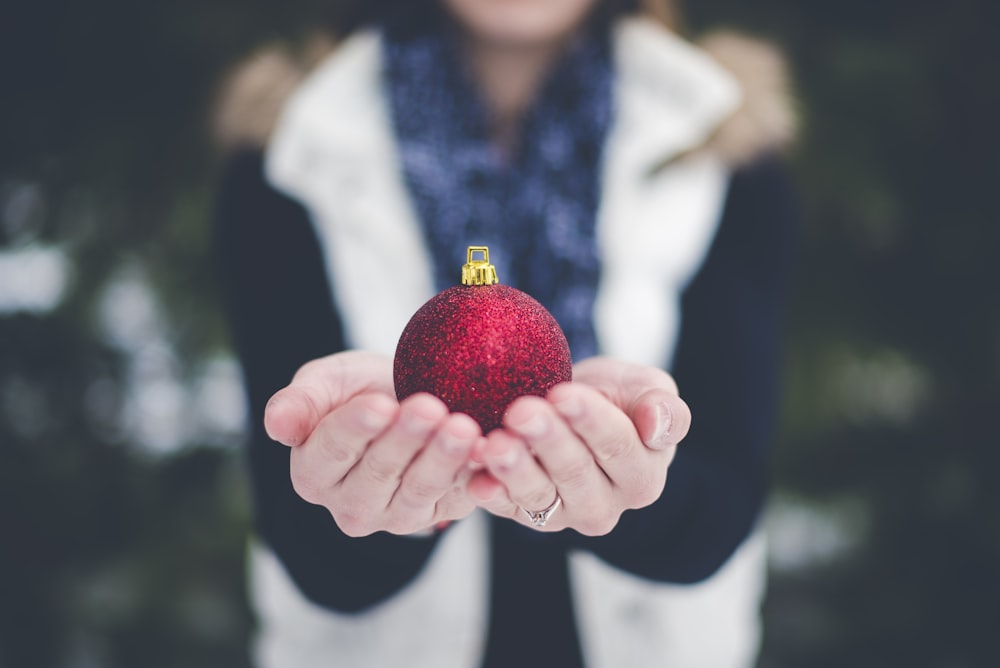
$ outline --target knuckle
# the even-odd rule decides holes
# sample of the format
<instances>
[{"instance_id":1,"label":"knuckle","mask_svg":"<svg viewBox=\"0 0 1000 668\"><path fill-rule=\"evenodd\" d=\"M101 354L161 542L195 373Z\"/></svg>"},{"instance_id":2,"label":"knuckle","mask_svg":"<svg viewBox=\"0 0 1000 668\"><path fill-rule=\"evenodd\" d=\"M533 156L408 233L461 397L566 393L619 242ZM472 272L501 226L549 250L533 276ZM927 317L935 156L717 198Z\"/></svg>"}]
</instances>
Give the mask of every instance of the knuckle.
<instances>
[{"instance_id":1,"label":"knuckle","mask_svg":"<svg viewBox=\"0 0 1000 668\"><path fill-rule=\"evenodd\" d=\"M675 380L672 375L660 368L652 367L643 367L638 369L635 378L637 383L647 387L654 388L658 390L662 390L675 395L678 393L678 388Z\"/></svg>"},{"instance_id":2,"label":"knuckle","mask_svg":"<svg viewBox=\"0 0 1000 668\"><path fill-rule=\"evenodd\" d=\"M342 532L349 537L356 538L367 536L371 533L367 528L364 522L357 518L340 516L341 517L335 517L335 521Z\"/></svg>"},{"instance_id":3,"label":"knuckle","mask_svg":"<svg viewBox=\"0 0 1000 668\"><path fill-rule=\"evenodd\" d=\"M475 506L462 496L450 494L443 498L435 505L434 514L434 518L438 520L456 520L461 518L468 514Z\"/></svg>"},{"instance_id":4,"label":"knuckle","mask_svg":"<svg viewBox=\"0 0 1000 668\"><path fill-rule=\"evenodd\" d=\"M307 502L315 504L319 503L322 498L322 490L320 486L313 476L298 474L299 475L292 474L291 479L293 489L297 495Z\"/></svg>"},{"instance_id":5,"label":"knuckle","mask_svg":"<svg viewBox=\"0 0 1000 668\"><path fill-rule=\"evenodd\" d=\"M626 499L628 507L632 509L637 509L645 507L652 504L658 499L659 495L654 489L647 487L648 488L636 489L629 493Z\"/></svg>"},{"instance_id":6,"label":"knuckle","mask_svg":"<svg viewBox=\"0 0 1000 668\"><path fill-rule=\"evenodd\" d=\"M390 461L385 459L376 453L370 451L363 459L365 469L370 479L377 484L387 484L399 481L399 473L395 465Z\"/></svg>"},{"instance_id":7,"label":"knuckle","mask_svg":"<svg viewBox=\"0 0 1000 668\"><path fill-rule=\"evenodd\" d=\"M408 535L420 530L423 527L411 517L405 517L397 516L389 519L385 528L386 532L396 535ZM430 524L429 521L424 524Z\"/></svg>"},{"instance_id":8,"label":"knuckle","mask_svg":"<svg viewBox=\"0 0 1000 668\"><path fill-rule=\"evenodd\" d=\"M675 380L672 376L662 369L653 369L654 373L655 373L654 382L656 382L670 394L677 395L679 389Z\"/></svg>"},{"instance_id":9,"label":"knuckle","mask_svg":"<svg viewBox=\"0 0 1000 668\"><path fill-rule=\"evenodd\" d=\"M585 486L589 479L593 469L592 461L582 458L566 464L558 473L558 482L560 487L565 486L571 488L579 488ZM553 472L553 479L557 475Z\"/></svg>"},{"instance_id":10,"label":"knuckle","mask_svg":"<svg viewBox=\"0 0 1000 668\"><path fill-rule=\"evenodd\" d=\"M601 443L595 446L594 451L598 458L603 462L612 461L624 457L632 448L633 444L628 434L615 434Z\"/></svg>"},{"instance_id":11,"label":"knuckle","mask_svg":"<svg viewBox=\"0 0 1000 668\"><path fill-rule=\"evenodd\" d=\"M636 509L650 505L659 499L665 485L665 475L650 471L640 471L635 476L625 494L625 499L629 508Z\"/></svg>"},{"instance_id":12,"label":"knuckle","mask_svg":"<svg viewBox=\"0 0 1000 668\"><path fill-rule=\"evenodd\" d=\"M375 531L368 517L368 514L359 508L349 508L331 512L337 525L344 534L350 537L361 537L369 535Z\"/></svg>"},{"instance_id":13,"label":"knuckle","mask_svg":"<svg viewBox=\"0 0 1000 668\"><path fill-rule=\"evenodd\" d=\"M618 522L620 514L616 513L602 513L588 518L580 528L580 532L587 536L594 537L607 535L614 529Z\"/></svg>"},{"instance_id":14,"label":"knuckle","mask_svg":"<svg viewBox=\"0 0 1000 668\"><path fill-rule=\"evenodd\" d=\"M327 460L333 464L344 465L351 465L355 459L353 450L343 442L331 439L323 443L322 452Z\"/></svg>"},{"instance_id":15,"label":"knuckle","mask_svg":"<svg viewBox=\"0 0 1000 668\"><path fill-rule=\"evenodd\" d=\"M400 491L400 500L402 504L408 508L413 509L423 508L433 505L442 495L442 491L435 485L427 481L419 480L405 480Z\"/></svg>"},{"instance_id":16,"label":"knuckle","mask_svg":"<svg viewBox=\"0 0 1000 668\"><path fill-rule=\"evenodd\" d=\"M534 492L525 497L526 510L537 511L542 510L552 504L556 496L556 491L549 490Z\"/></svg>"}]
</instances>

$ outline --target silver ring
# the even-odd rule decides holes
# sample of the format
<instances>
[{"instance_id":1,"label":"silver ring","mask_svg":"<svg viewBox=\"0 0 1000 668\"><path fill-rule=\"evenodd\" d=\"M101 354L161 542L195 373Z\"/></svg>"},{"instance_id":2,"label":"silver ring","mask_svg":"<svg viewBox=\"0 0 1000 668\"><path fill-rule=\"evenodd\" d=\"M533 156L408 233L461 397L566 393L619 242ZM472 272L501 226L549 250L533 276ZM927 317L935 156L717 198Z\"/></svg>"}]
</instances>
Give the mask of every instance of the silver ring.
<instances>
[{"instance_id":1,"label":"silver ring","mask_svg":"<svg viewBox=\"0 0 1000 668\"><path fill-rule=\"evenodd\" d=\"M554 512L562 503L561 497L557 493L554 501L545 509L538 511L531 511L521 508L528 518L532 526L537 528L544 527L551 516Z\"/></svg>"}]
</instances>

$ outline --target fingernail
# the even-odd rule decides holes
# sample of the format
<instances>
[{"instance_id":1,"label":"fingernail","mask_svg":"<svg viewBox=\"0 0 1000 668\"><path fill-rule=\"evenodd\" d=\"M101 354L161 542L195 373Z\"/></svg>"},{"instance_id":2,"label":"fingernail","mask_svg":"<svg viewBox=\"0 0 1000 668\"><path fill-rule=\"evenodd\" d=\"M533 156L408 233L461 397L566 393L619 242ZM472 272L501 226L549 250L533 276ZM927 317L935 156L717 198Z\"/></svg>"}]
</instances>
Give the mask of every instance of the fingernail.
<instances>
[{"instance_id":1,"label":"fingernail","mask_svg":"<svg viewBox=\"0 0 1000 668\"><path fill-rule=\"evenodd\" d=\"M470 464L477 464L481 467L485 462L485 450L488 444L487 438L480 436L476 441L472 449L470 460Z\"/></svg>"},{"instance_id":2,"label":"fingernail","mask_svg":"<svg viewBox=\"0 0 1000 668\"><path fill-rule=\"evenodd\" d=\"M384 413L384 412L371 407L367 407L360 411L359 416L361 422L364 427L371 430L376 430L384 428L387 424L389 420L389 416Z\"/></svg>"},{"instance_id":3,"label":"fingernail","mask_svg":"<svg viewBox=\"0 0 1000 668\"><path fill-rule=\"evenodd\" d=\"M513 426L516 430L526 436L537 438L546 434L549 429L549 419L544 415L536 413L526 421L519 425Z\"/></svg>"},{"instance_id":4,"label":"fingernail","mask_svg":"<svg viewBox=\"0 0 1000 668\"><path fill-rule=\"evenodd\" d=\"M296 435L271 435L271 439L285 446L294 447L300 445L303 441Z\"/></svg>"},{"instance_id":5,"label":"fingernail","mask_svg":"<svg viewBox=\"0 0 1000 668\"><path fill-rule=\"evenodd\" d=\"M518 459L518 452L516 447L507 447L500 454L490 453L490 458L495 468L505 472L513 468Z\"/></svg>"},{"instance_id":6,"label":"fingernail","mask_svg":"<svg viewBox=\"0 0 1000 668\"><path fill-rule=\"evenodd\" d=\"M264 416L265 428L269 436L274 440L286 446L294 446L298 445L302 442L302 438L299 434L291 433L281 433L282 426L286 422L277 416L287 411L282 407L288 405L289 399L281 394L276 394L269 399L266 405Z\"/></svg>"},{"instance_id":7,"label":"fingernail","mask_svg":"<svg viewBox=\"0 0 1000 668\"><path fill-rule=\"evenodd\" d=\"M426 433L436 421L423 415L410 413L403 415L401 425L406 432L413 435L420 435Z\"/></svg>"},{"instance_id":8,"label":"fingernail","mask_svg":"<svg viewBox=\"0 0 1000 668\"><path fill-rule=\"evenodd\" d=\"M471 444L468 439L464 439L447 434L442 434L439 443L442 450L446 455L453 456L464 455L469 451Z\"/></svg>"},{"instance_id":9,"label":"fingernail","mask_svg":"<svg viewBox=\"0 0 1000 668\"><path fill-rule=\"evenodd\" d=\"M287 407L293 402L290 398L281 394L275 394L270 397L265 407L265 415L269 414L273 415L277 412L288 410Z\"/></svg>"},{"instance_id":10,"label":"fingernail","mask_svg":"<svg viewBox=\"0 0 1000 668\"><path fill-rule=\"evenodd\" d=\"M554 403L556 410L565 417L570 418L575 418L581 416L583 412L583 408L582 403L578 397L571 396Z\"/></svg>"},{"instance_id":11,"label":"fingernail","mask_svg":"<svg viewBox=\"0 0 1000 668\"><path fill-rule=\"evenodd\" d=\"M653 435L650 441L650 447L657 448L662 448L668 445L672 420L672 412L669 406L666 402L662 402L656 405L656 424Z\"/></svg>"}]
</instances>

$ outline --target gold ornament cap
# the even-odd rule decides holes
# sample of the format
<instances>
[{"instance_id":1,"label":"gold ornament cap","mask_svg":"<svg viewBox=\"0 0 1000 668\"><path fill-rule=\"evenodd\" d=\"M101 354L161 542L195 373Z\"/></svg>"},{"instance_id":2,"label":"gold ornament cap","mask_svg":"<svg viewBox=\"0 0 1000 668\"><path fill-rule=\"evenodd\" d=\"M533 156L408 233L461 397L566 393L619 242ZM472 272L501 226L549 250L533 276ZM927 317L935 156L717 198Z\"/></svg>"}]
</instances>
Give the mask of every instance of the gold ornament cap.
<instances>
[{"instance_id":1,"label":"gold ornament cap","mask_svg":"<svg viewBox=\"0 0 1000 668\"><path fill-rule=\"evenodd\" d=\"M471 286L491 285L498 282L496 269L489 261L489 249L485 246L469 246L467 253L467 262L462 268L462 285ZM475 254L481 254L482 259L474 259Z\"/></svg>"}]
</instances>

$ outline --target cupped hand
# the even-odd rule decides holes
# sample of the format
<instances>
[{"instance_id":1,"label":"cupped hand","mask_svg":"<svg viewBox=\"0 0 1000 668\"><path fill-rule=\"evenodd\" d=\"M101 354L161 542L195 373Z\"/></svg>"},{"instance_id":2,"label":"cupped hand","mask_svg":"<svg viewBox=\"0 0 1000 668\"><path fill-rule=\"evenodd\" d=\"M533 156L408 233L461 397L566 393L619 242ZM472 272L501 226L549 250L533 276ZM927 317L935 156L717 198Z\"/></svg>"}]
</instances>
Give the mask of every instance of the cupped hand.
<instances>
[{"instance_id":1,"label":"cupped hand","mask_svg":"<svg viewBox=\"0 0 1000 668\"><path fill-rule=\"evenodd\" d=\"M525 510L539 511L549 507L558 495L562 501L540 530L553 531L570 528L590 536L607 534L613 529L624 511L648 506L661 496L677 445L686 435L692 418L688 406L679 398L676 384L668 374L660 370L606 358L591 358L574 366L574 381L555 386L545 398L523 396L512 404L506 414L503 427L490 432L479 454L486 468L469 480L468 491L482 507L494 514L532 526Z\"/></svg>"},{"instance_id":2,"label":"cupped hand","mask_svg":"<svg viewBox=\"0 0 1000 668\"><path fill-rule=\"evenodd\" d=\"M462 518L473 511L477 504L466 495L471 450L483 439L478 424L465 414L451 413L439 399L427 394L416 394L398 404L392 385L392 359L368 352L348 351L311 361L300 369L289 385L272 396L265 410L265 428L273 439L291 447L290 474L295 491L308 502L326 507L344 534L357 537L383 530L400 535L419 532L445 521Z\"/></svg>"}]
</instances>

